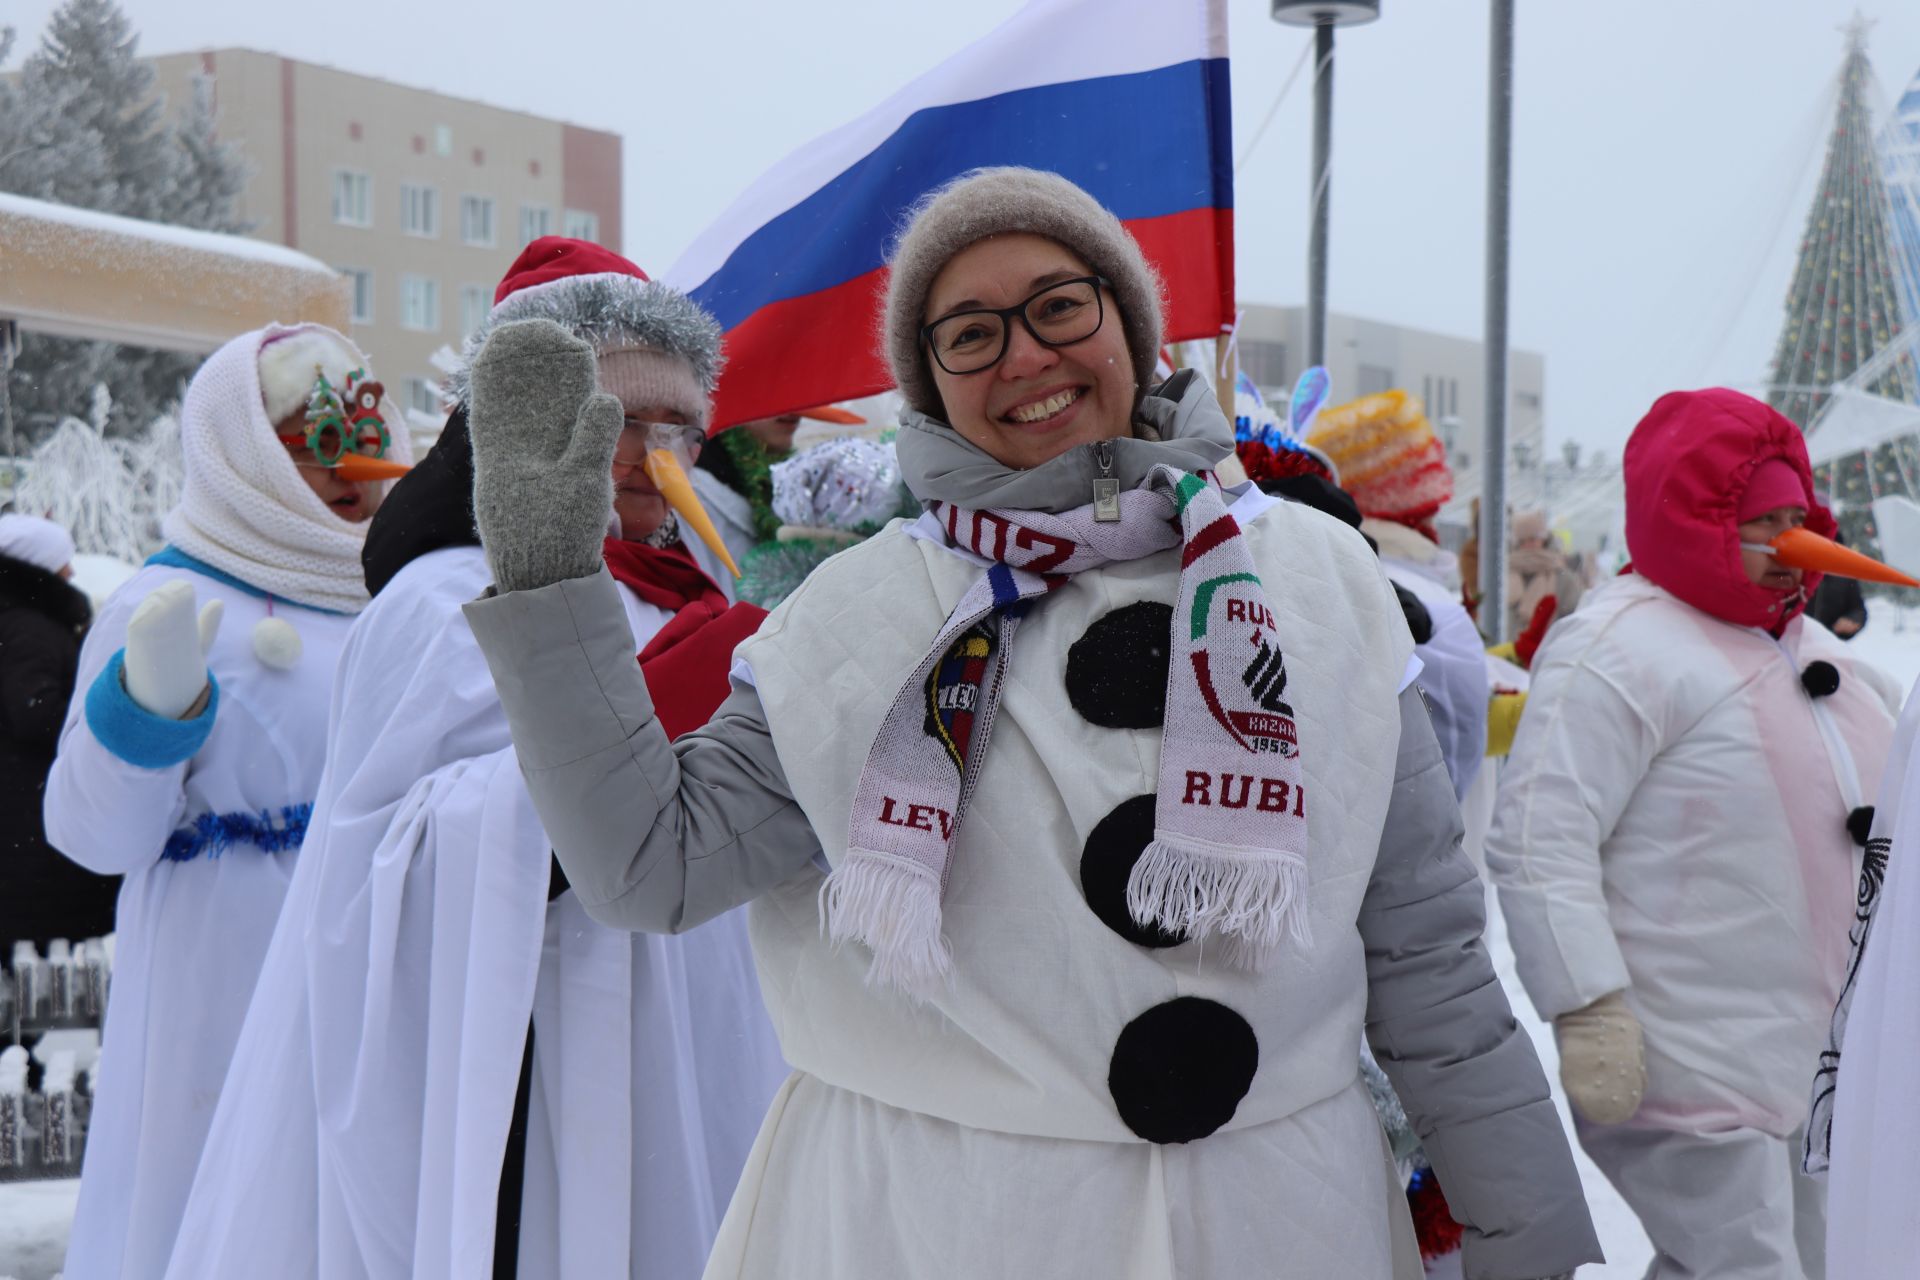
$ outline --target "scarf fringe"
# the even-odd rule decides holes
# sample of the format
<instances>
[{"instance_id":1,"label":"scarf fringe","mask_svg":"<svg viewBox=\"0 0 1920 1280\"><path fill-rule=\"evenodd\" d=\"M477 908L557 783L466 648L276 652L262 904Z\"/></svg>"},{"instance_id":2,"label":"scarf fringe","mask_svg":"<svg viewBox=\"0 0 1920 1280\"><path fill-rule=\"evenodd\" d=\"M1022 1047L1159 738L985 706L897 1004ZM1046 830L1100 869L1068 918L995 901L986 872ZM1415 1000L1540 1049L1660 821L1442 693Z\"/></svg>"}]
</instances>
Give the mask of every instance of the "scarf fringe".
<instances>
[{"instance_id":1,"label":"scarf fringe","mask_svg":"<svg viewBox=\"0 0 1920 1280\"><path fill-rule=\"evenodd\" d=\"M867 985L888 987L921 999L950 984L953 960L951 945L942 932L941 886L918 865L884 853L853 848L840 860L821 888L819 902L822 931L836 947L853 940L870 948L874 956L866 977Z\"/></svg>"},{"instance_id":2,"label":"scarf fringe","mask_svg":"<svg viewBox=\"0 0 1920 1280\"><path fill-rule=\"evenodd\" d=\"M1225 963L1250 972L1264 969L1287 938L1303 948L1311 945L1309 902L1310 874L1305 857L1294 851L1249 849L1157 833L1129 874L1127 909L1137 923L1183 932L1192 939L1218 938Z\"/></svg>"}]
</instances>

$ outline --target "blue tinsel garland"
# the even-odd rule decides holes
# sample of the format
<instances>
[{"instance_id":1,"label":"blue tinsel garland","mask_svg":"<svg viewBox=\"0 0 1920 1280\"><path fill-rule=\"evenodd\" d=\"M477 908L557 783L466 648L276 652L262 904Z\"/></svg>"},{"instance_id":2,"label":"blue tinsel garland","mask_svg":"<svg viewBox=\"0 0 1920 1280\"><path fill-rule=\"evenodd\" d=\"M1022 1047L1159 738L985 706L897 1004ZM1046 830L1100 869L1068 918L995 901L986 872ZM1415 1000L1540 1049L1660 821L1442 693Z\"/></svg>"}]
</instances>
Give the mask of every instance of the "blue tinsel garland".
<instances>
[{"instance_id":1,"label":"blue tinsel garland","mask_svg":"<svg viewBox=\"0 0 1920 1280\"><path fill-rule=\"evenodd\" d=\"M223 814L204 813L169 836L162 853L164 860L187 861L203 855L216 857L237 846L251 846L269 854L297 848L303 843L313 806L310 802L280 807L279 811L239 812Z\"/></svg>"}]
</instances>

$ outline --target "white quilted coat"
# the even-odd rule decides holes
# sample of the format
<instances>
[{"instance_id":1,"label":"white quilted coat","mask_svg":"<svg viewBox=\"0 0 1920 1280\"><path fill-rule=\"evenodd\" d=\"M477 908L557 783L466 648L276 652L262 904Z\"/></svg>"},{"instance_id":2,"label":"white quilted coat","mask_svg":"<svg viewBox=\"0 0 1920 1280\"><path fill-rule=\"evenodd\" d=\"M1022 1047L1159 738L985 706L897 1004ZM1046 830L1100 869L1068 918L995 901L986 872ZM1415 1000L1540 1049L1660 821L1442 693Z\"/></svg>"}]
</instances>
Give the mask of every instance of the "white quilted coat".
<instances>
[{"instance_id":1,"label":"white quilted coat","mask_svg":"<svg viewBox=\"0 0 1920 1280\"><path fill-rule=\"evenodd\" d=\"M1501 784L1486 860L1500 892L1523 982L1541 1016L1551 1019L1622 988L1645 1033L1648 1085L1635 1125L1698 1134L1746 1127L1788 1137L1804 1120L1808 1086L1843 974L1861 853L1846 827L1850 811L1870 802L1886 756L1902 691L1819 624L1796 617L1777 641L1759 629L1722 622L1636 575L1610 581L1551 630L1532 667L1532 691ZM1810 698L1800 675L1816 659L1837 668L1840 686L1829 697Z\"/></svg>"}]
</instances>

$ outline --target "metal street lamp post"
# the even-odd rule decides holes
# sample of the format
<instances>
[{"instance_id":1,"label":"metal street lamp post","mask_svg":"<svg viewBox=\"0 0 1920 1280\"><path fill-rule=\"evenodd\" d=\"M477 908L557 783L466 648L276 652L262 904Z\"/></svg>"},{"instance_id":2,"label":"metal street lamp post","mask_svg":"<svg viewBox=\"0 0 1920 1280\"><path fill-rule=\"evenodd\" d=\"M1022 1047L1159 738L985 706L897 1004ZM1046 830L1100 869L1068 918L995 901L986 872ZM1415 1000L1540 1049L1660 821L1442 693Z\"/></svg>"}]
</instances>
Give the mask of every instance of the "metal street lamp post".
<instances>
[{"instance_id":1,"label":"metal street lamp post","mask_svg":"<svg viewBox=\"0 0 1920 1280\"><path fill-rule=\"evenodd\" d=\"M1334 28L1369 23L1379 18L1380 0L1271 0L1270 17L1281 25L1310 26L1315 30L1314 124L1311 174L1313 209L1309 244L1307 318L1307 366L1326 363L1328 240Z\"/></svg>"},{"instance_id":2,"label":"metal street lamp post","mask_svg":"<svg viewBox=\"0 0 1920 1280\"><path fill-rule=\"evenodd\" d=\"M1494 643L1510 639L1507 612L1507 479L1509 234L1514 22L1514 0L1491 0L1485 320L1484 342L1486 423L1482 454L1483 484L1479 535L1481 604L1479 620L1483 634Z\"/></svg>"}]
</instances>

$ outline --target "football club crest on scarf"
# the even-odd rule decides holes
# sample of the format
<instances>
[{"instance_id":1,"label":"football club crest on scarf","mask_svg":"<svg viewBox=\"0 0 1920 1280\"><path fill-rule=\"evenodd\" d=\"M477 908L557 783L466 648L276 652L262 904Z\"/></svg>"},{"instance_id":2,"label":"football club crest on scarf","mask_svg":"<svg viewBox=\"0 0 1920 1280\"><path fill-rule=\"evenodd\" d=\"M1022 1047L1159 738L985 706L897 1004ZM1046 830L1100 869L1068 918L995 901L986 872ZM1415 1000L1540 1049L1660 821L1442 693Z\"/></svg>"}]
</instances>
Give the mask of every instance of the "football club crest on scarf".
<instances>
[{"instance_id":1,"label":"football club crest on scarf","mask_svg":"<svg viewBox=\"0 0 1920 1280\"><path fill-rule=\"evenodd\" d=\"M1198 688L1209 714L1248 752L1292 758L1298 751L1298 737L1292 707L1282 699L1287 680L1283 655L1272 634L1273 618L1263 599L1249 599L1231 588L1252 581L1257 596L1258 580L1235 573L1206 580L1195 591L1192 622L1194 648L1190 655ZM1239 677L1253 703L1230 710L1213 681L1214 653L1225 655L1243 650L1251 655ZM1222 616L1217 627L1210 617L1217 605Z\"/></svg>"},{"instance_id":2,"label":"football club crest on scarf","mask_svg":"<svg viewBox=\"0 0 1920 1280\"><path fill-rule=\"evenodd\" d=\"M937 665L927 683L926 732L940 741L954 765L964 776L968 750L981 692L998 634L995 618L983 619L957 639Z\"/></svg>"}]
</instances>

